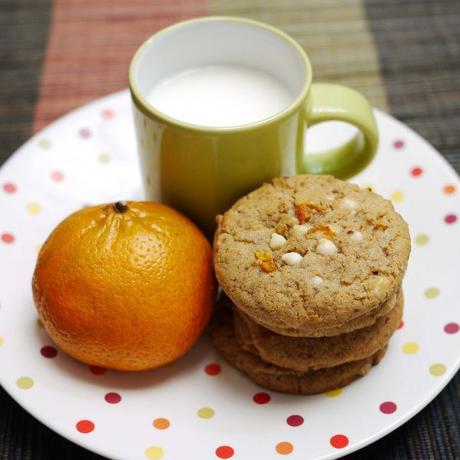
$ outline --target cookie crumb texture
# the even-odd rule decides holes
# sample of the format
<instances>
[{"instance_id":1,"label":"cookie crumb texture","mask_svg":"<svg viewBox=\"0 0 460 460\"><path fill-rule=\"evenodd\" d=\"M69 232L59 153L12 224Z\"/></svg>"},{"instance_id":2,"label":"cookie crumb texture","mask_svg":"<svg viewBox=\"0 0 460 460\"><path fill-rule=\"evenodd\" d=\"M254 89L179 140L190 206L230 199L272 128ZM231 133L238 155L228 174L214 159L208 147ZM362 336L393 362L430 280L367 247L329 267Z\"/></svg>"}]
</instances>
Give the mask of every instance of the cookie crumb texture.
<instances>
[{"instance_id":1,"label":"cookie crumb texture","mask_svg":"<svg viewBox=\"0 0 460 460\"><path fill-rule=\"evenodd\" d=\"M238 307L251 317L265 326L298 331L333 327L364 315L377 308L396 293L406 268L410 250L410 238L407 225L389 201L371 191L329 176L305 175L286 178L279 178L265 184L236 202L234 206L218 219L218 228L215 236L214 255L216 274L221 286ZM288 253L298 253L302 259L294 264L284 263ZM274 233L287 239L284 245L270 245ZM317 277L322 278L322 283L316 283Z\"/></svg>"}]
</instances>

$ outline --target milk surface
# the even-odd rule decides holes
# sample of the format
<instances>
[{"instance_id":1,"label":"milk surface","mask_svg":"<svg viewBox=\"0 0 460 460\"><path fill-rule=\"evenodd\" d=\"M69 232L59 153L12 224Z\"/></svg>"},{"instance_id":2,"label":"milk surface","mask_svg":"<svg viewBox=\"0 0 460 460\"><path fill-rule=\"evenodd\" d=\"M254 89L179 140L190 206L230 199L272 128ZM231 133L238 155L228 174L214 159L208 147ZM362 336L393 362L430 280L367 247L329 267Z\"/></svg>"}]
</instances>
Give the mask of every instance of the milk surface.
<instances>
[{"instance_id":1,"label":"milk surface","mask_svg":"<svg viewBox=\"0 0 460 460\"><path fill-rule=\"evenodd\" d=\"M226 127L250 124L271 117L289 106L293 102L294 97L286 86L274 76L252 68L236 65L211 65L195 68L179 73L160 82L153 87L147 98L150 104L163 113L178 120L198 125L213 127Z\"/></svg>"}]
</instances>

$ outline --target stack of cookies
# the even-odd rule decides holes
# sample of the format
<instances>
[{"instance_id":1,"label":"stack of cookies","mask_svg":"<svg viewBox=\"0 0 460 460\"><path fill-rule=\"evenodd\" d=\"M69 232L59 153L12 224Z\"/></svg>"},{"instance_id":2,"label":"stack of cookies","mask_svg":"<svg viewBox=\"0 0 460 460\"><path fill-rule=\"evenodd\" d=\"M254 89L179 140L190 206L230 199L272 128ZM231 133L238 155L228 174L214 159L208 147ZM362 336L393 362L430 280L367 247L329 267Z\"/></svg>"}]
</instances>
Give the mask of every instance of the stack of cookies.
<instances>
[{"instance_id":1,"label":"stack of cookies","mask_svg":"<svg viewBox=\"0 0 460 460\"><path fill-rule=\"evenodd\" d=\"M231 364L247 374L255 382L269 389L298 394L314 394L342 387L363 375L383 357L389 340L400 323L403 307L401 284L410 252L410 240L407 225L389 202L371 191L329 176L306 175L273 180L242 198L218 220L214 249L215 271L223 291L212 327L213 342L224 358Z\"/></svg>"}]
</instances>

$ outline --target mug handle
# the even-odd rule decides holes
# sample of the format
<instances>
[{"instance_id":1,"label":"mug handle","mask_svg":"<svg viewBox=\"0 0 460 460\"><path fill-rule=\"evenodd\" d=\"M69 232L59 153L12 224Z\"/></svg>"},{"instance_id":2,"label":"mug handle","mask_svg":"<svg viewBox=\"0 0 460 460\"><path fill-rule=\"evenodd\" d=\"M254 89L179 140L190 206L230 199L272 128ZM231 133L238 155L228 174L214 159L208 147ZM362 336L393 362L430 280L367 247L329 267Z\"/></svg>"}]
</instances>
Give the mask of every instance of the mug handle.
<instances>
[{"instance_id":1,"label":"mug handle","mask_svg":"<svg viewBox=\"0 0 460 460\"><path fill-rule=\"evenodd\" d=\"M371 105L364 96L352 89L341 85L317 83L311 87L306 110L306 122L308 127L326 121L342 121L354 125L359 131L353 138L337 148L319 154L304 154L302 169L304 173L329 174L342 179L348 178L356 174L367 166L375 155L378 145L378 131Z\"/></svg>"}]
</instances>

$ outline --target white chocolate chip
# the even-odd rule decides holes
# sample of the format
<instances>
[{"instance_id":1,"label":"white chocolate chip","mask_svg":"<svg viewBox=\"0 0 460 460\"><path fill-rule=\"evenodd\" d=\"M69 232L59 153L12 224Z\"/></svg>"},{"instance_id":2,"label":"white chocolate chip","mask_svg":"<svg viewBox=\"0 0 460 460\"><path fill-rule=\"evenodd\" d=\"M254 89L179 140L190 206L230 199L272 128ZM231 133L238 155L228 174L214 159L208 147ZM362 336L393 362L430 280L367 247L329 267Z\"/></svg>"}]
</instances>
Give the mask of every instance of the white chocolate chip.
<instances>
[{"instance_id":1,"label":"white chocolate chip","mask_svg":"<svg viewBox=\"0 0 460 460\"><path fill-rule=\"evenodd\" d=\"M321 284L323 281L323 279L319 276L314 276L312 279L312 281L313 285L317 286Z\"/></svg>"},{"instance_id":2,"label":"white chocolate chip","mask_svg":"<svg viewBox=\"0 0 460 460\"><path fill-rule=\"evenodd\" d=\"M363 238L363 236L361 232L359 231L354 231L351 236L351 238L352 240L357 242L362 240Z\"/></svg>"},{"instance_id":3,"label":"white chocolate chip","mask_svg":"<svg viewBox=\"0 0 460 460\"><path fill-rule=\"evenodd\" d=\"M293 266L297 265L302 261L302 257L299 253L295 252L288 252L281 257L283 262L288 265Z\"/></svg>"},{"instance_id":4,"label":"white chocolate chip","mask_svg":"<svg viewBox=\"0 0 460 460\"><path fill-rule=\"evenodd\" d=\"M335 244L331 241L327 239L320 239L318 244L316 250L319 254L326 255L335 255L337 252L337 248Z\"/></svg>"},{"instance_id":5,"label":"white chocolate chip","mask_svg":"<svg viewBox=\"0 0 460 460\"><path fill-rule=\"evenodd\" d=\"M358 206L357 202L356 201L349 198L345 198L341 200L340 205L341 208L344 208L352 210L356 209Z\"/></svg>"},{"instance_id":6,"label":"white chocolate chip","mask_svg":"<svg viewBox=\"0 0 460 460\"><path fill-rule=\"evenodd\" d=\"M302 237L303 236L313 227L309 224L305 224L299 225L297 224L293 226L293 231L294 235Z\"/></svg>"},{"instance_id":7,"label":"white chocolate chip","mask_svg":"<svg viewBox=\"0 0 460 460\"><path fill-rule=\"evenodd\" d=\"M331 195L326 195L326 200L330 201L334 201L335 200L335 196Z\"/></svg>"},{"instance_id":8,"label":"white chocolate chip","mask_svg":"<svg viewBox=\"0 0 460 460\"><path fill-rule=\"evenodd\" d=\"M287 241L285 237L277 233L273 233L271 236L270 242L269 244L271 249L278 249L285 245Z\"/></svg>"}]
</instances>

